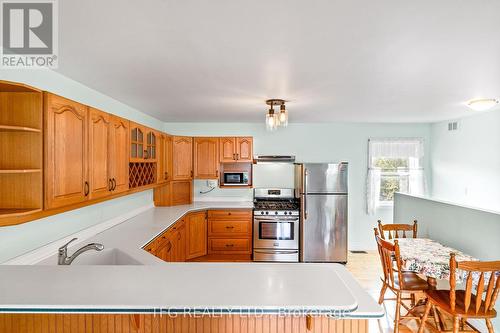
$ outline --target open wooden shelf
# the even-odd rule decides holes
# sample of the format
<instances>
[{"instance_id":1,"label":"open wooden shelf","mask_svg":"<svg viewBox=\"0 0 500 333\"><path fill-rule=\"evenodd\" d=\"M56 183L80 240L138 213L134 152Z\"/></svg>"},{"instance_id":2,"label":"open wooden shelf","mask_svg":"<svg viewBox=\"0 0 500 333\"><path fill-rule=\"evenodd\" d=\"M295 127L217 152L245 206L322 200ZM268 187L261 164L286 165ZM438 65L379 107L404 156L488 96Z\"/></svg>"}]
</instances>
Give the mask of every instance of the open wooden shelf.
<instances>
[{"instance_id":1,"label":"open wooden shelf","mask_svg":"<svg viewBox=\"0 0 500 333\"><path fill-rule=\"evenodd\" d=\"M41 130L36 128L20 126L2 125L0 125L0 132L30 132L41 133Z\"/></svg>"},{"instance_id":2,"label":"open wooden shelf","mask_svg":"<svg viewBox=\"0 0 500 333\"><path fill-rule=\"evenodd\" d=\"M23 209L17 208L0 208L0 215L3 217L11 217L22 216L31 214L42 211L42 209L40 208L21 208Z\"/></svg>"},{"instance_id":3,"label":"open wooden shelf","mask_svg":"<svg viewBox=\"0 0 500 333\"><path fill-rule=\"evenodd\" d=\"M43 100L41 91L23 84L0 81L0 225L13 224L18 220L27 218L32 214L40 213L43 208L43 134Z\"/></svg>"},{"instance_id":4,"label":"open wooden shelf","mask_svg":"<svg viewBox=\"0 0 500 333\"><path fill-rule=\"evenodd\" d=\"M41 169L0 169L0 174L21 174L32 173L36 173L41 172Z\"/></svg>"}]
</instances>

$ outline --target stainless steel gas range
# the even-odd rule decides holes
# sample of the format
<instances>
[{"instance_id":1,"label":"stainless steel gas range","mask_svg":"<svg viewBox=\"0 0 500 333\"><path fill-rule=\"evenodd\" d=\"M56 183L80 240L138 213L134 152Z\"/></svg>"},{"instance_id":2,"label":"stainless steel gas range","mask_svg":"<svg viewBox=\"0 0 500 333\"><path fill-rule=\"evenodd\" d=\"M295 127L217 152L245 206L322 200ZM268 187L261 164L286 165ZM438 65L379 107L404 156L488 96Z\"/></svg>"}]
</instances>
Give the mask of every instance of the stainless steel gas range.
<instances>
[{"instance_id":1,"label":"stainless steel gas range","mask_svg":"<svg viewBox=\"0 0 500 333\"><path fill-rule=\"evenodd\" d=\"M270 189L258 188L254 190L254 200L253 253L253 261L260 261L285 262L299 262L299 223L300 218L299 209L299 203L294 194L294 189Z\"/></svg>"}]
</instances>

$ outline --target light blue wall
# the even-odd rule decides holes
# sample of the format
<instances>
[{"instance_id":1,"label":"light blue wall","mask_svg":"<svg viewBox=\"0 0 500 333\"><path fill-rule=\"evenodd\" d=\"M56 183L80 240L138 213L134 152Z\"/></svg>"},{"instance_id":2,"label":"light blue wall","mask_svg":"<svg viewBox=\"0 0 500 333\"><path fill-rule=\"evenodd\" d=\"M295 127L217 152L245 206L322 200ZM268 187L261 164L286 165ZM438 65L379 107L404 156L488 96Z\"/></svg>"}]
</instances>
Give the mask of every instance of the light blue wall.
<instances>
[{"instance_id":1,"label":"light blue wall","mask_svg":"<svg viewBox=\"0 0 500 333\"><path fill-rule=\"evenodd\" d=\"M458 120L459 126L458 131L448 131L448 122L443 122L432 124L431 129L431 136L432 144L431 149L432 189L432 197L476 207L500 211L500 110L497 109Z\"/></svg>"},{"instance_id":2,"label":"light blue wall","mask_svg":"<svg viewBox=\"0 0 500 333\"><path fill-rule=\"evenodd\" d=\"M16 226L0 228L0 263L89 227L95 225L152 203L152 191L146 191L83 208L75 210ZM25 83L40 89L49 91L110 113L127 118L159 130L163 129L163 123L158 120L70 79L50 70L0 70L0 80L5 80Z\"/></svg>"},{"instance_id":3,"label":"light blue wall","mask_svg":"<svg viewBox=\"0 0 500 333\"><path fill-rule=\"evenodd\" d=\"M286 129L282 129L272 133L266 132L263 123L167 123L164 130L172 134L202 136L248 135L254 137L254 154L268 154L295 155L298 162L325 162L346 161L350 162L349 171L349 249L374 249L375 245L373 240L372 229L379 217L388 222L392 222L392 208L383 208L373 216L367 215L365 198L367 165L367 142L370 137L423 137L426 144L425 148L429 152L430 124L392 124L348 123L301 124L291 123ZM235 190L218 190L215 194L229 195ZM265 186L265 180L257 179L259 186ZM428 157L424 165L429 166Z\"/></svg>"}]
</instances>

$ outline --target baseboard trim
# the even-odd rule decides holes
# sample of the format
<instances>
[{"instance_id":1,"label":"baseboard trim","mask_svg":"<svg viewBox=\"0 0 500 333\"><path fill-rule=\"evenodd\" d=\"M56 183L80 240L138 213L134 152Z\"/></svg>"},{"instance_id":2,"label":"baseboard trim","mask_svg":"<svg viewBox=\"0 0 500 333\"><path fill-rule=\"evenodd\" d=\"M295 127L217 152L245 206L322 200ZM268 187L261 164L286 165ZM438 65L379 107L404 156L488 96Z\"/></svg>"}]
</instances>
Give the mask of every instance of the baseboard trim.
<instances>
[{"instance_id":1,"label":"baseboard trim","mask_svg":"<svg viewBox=\"0 0 500 333\"><path fill-rule=\"evenodd\" d=\"M98 234L137 215L154 207L154 203L151 203L128 212L106 221L82 230L52 242L41 247L3 262L2 265L33 265L55 254L60 246L66 242L70 241L73 238L77 238L82 241Z\"/></svg>"}]
</instances>

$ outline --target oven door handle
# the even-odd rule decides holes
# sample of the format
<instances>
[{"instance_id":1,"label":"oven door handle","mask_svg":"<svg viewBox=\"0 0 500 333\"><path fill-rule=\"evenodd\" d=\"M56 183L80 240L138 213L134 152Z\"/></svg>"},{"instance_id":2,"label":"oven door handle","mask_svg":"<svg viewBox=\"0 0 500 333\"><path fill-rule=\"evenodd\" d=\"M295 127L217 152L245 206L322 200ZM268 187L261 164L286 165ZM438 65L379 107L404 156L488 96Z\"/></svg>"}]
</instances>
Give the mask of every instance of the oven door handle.
<instances>
[{"instance_id":1,"label":"oven door handle","mask_svg":"<svg viewBox=\"0 0 500 333\"><path fill-rule=\"evenodd\" d=\"M254 220L259 221L274 222L278 222L282 221L287 222L297 222L299 221L299 217L289 218L276 218L268 218L254 217Z\"/></svg>"},{"instance_id":2,"label":"oven door handle","mask_svg":"<svg viewBox=\"0 0 500 333\"><path fill-rule=\"evenodd\" d=\"M261 250L255 249L254 252L256 253L273 254L291 254L298 253L298 250L278 250L274 251L270 250L270 251L265 250Z\"/></svg>"}]
</instances>

